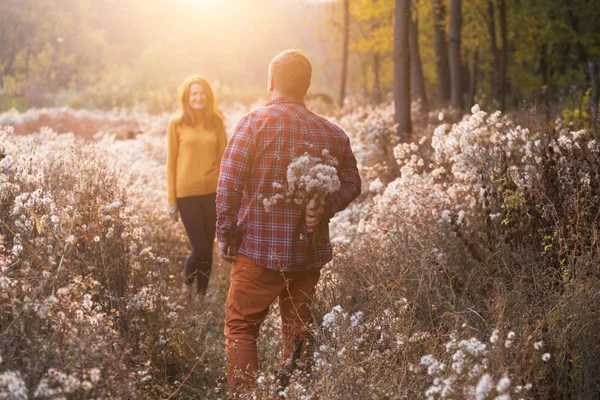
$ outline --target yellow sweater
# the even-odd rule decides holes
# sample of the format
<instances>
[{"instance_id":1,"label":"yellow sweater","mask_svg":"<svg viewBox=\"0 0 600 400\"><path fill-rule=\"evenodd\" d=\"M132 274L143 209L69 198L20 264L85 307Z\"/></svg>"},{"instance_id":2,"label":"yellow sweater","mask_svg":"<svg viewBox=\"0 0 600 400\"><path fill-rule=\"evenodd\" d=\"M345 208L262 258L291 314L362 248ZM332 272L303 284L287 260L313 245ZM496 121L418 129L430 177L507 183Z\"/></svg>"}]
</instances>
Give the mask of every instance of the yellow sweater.
<instances>
[{"instance_id":1,"label":"yellow sweater","mask_svg":"<svg viewBox=\"0 0 600 400\"><path fill-rule=\"evenodd\" d=\"M169 206L176 205L176 199L186 197L216 193L220 164L226 145L226 140L224 128L218 132L206 129L200 126L193 127L178 123L177 118L172 118L168 126L168 147L166 168L168 197Z\"/></svg>"}]
</instances>

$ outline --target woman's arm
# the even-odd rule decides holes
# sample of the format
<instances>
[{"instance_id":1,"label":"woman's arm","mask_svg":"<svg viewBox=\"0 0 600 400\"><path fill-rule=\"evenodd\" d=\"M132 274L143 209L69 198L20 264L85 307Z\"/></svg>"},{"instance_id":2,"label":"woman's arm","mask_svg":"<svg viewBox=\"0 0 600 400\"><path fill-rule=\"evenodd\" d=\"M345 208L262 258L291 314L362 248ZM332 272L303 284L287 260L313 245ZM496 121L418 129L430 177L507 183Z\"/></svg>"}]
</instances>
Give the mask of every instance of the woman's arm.
<instances>
[{"instance_id":1,"label":"woman's arm","mask_svg":"<svg viewBox=\"0 0 600 400\"><path fill-rule=\"evenodd\" d=\"M223 123L218 133L217 140L217 160L218 166L220 166L227 144L227 140L226 136L225 127Z\"/></svg>"},{"instance_id":2,"label":"woman's arm","mask_svg":"<svg viewBox=\"0 0 600 400\"><path fill-rule=\"evenodd\" d=\"M172 118L168 125L167 140L167 153L166 170L167 182L168 204L170 206L176 206L176 183L177 163L178 153L179 137L176 120Z\"/></svg>"}]
</instances>

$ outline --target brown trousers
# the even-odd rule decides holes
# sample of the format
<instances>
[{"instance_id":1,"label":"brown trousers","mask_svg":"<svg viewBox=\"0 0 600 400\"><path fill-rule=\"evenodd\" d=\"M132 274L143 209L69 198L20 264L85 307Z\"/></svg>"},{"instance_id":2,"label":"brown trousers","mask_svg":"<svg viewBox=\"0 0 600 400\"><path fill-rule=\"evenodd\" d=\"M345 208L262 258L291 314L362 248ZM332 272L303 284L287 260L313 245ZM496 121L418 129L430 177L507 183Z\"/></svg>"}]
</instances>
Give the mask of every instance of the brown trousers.
<instances>
[{"instance_id":1,"label":"brown trousers","mask_svg":"<svg viewBox=\"0 0 600 400\"><path fill-rule=\"evenodd\" d=\"M278 298L282 322L282 333L283 351L281 367L288 361L294 350L294 343L301 339L306 344L307 334L307 326L310 321L310 301L320 276L320 268L305 271L285 272L271 270L256 264L248 256L238 255L231 271L231 283L226 304L225 323L226 351L228 379L231 389L233 398L250 393L254 390L258 368L257 339L260 326L267 316L271 304Z\"/></svg>"}]
</instances>

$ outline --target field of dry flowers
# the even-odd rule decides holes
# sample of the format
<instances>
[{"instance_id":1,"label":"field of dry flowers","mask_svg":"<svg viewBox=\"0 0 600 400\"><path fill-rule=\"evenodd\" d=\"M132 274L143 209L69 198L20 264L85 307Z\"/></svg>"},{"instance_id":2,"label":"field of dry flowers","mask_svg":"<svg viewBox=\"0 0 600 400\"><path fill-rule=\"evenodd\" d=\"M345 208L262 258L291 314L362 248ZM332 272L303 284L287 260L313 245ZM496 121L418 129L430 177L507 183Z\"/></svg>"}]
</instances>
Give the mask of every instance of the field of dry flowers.
<instances>
[{"instance_id":1,"label":"field of dry flowers","mask_svg":"<svg viewBox=\"0 0 600 400\"><path fill-rule=\"evenodd\" d=\"M331 221L336 257L324 270L315 300L312 357L297 369L288 388L278 396L290 399L597 399L600 389L600 144L590 132L573 129L557 120L552 127L518 126L501 113L486 113L476 107L460 120L443 110L415 116L417 129L412 143L400 143L394 135L393 108L350 105L332 118L349 133L363 180L363 195ZM223 308L228 286L228 264L220 262L214 269L205 310L193 315L176 305L182 263L188 247L182 227L169 219L165 211L165 127L169 116L62 109L0 114L0 399L226 399L223 343ZM262 366L256 398L273 398L279 344L276 306L264 325L259 345ZM241 105L225 108L229 130L246 110Z\"/></svg>"}]
</instances>

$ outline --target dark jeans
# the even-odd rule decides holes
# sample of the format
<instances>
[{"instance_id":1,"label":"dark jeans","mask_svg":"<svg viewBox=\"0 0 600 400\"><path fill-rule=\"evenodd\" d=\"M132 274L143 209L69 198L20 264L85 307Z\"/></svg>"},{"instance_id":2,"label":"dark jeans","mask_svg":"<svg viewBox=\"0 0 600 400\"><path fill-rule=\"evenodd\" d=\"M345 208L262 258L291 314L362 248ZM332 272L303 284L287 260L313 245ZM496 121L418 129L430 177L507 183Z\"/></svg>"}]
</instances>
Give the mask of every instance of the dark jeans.
<instances>
[{"instance_id":1,"label":"dark jeans","mask_svg":"<svg viewBox=\"0 0 600 400\"><path fill-rule=\"evenodd\" d=\"M195 277L197 280L197 292L204 294L206 291L212 267L212 259L213 247L216 229L216 193L211 194L181 198L177 198L177 204L180 216L188 236L192 250L185 263L185 280L187 284L193 283Z\"/></svg>"}]
</instances>

